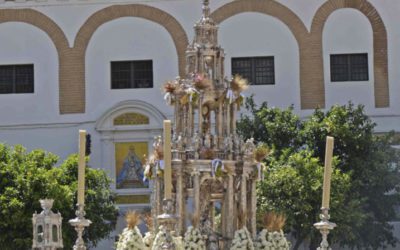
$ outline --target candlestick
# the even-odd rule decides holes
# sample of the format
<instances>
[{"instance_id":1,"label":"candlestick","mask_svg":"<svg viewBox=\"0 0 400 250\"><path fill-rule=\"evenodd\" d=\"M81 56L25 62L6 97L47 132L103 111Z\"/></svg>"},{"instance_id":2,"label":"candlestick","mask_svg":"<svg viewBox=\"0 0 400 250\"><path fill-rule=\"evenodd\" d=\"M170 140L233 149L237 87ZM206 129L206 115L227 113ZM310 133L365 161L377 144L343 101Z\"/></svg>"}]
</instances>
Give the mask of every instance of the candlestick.
<instances>
[{"instance_id":1,"label":"candlestick","mask_svg":"<svg viewBox=\"0 0 400 250\"><path fill-rule=\"evenodd\" d=\"M173 250L177 249L172 236L173 236L173 231L176 221L177 217L174 216L173 211L173 201L170 199L164 199L163 202L163 211L165 212L157 217L161 225L160 230L157 235L156 238L160 237L161 241L159 244L157 249ZM154 250L154 245L153 248Z\"/></svg>"},{"instance_id":2,"label":"candlestick","mask_svg":"<svg viewBox=\"0 0 400 250\"><path fill-rule=\"evenodd\" d=\"M324 208L329 209L330 195L331 178L332 168L332 158L333 152L334 138L328 136L326 140L326 144L325 163L324 176L323 187L322 208Z\"/></svg>"},{"instance_id":3,"label":"candlestick","mask_svg":"<svg viewBox=\"0 0 400 250\"><path fill-rule=\"evenodd\" d=\"M329 221L330 217L328 208L322 208L321 211L320 217L321 221L317 223L314 224L314 228L315 226L320 232L322 236L322 240L320 244L320 247L317 248L317 250L331 250L330 246L329 248L328 235L332 229L333 230L336 226L336 224Z\"/></svg>"},{"instance_id":4,"label":"candlestick","mask_svg":"<svg viewBox=\"0 0 400 250\"><path fill-rule=\"evenodd\" d=\"M86 139L86 131L84 130L79 130L79 148L78 169L78 204L83 205L84 205L85 182L85 159Z\"/></svg>"},{"instance_id":5,"label":"candlestick","mask_svg":"<svg viewBox=\"0 0 400 250\"><path fill-rule=\"evenodd\" d=\"M172 181L171 160L171 121L169 120L165 120L164 123L164 175L164 199L171 199L172 197Z\"/></svg>"},{"instance_id":6,"label":"candlestick","mask_svg":"<svg viewBox=\"0 0 400 250\"><path fill-rule=\"evenodd\" d=\"M87 249L85 245L85 243L83 239L83 234L85 227L88 227L92 222L84 217L86 215L84 209L84 205L78 203L77 206L76 215L77 217L73 219L69 220L69 222L75 229L77 233L77 238L73 247L73 250L85 250Z\"/></svg>"}]
</instances>

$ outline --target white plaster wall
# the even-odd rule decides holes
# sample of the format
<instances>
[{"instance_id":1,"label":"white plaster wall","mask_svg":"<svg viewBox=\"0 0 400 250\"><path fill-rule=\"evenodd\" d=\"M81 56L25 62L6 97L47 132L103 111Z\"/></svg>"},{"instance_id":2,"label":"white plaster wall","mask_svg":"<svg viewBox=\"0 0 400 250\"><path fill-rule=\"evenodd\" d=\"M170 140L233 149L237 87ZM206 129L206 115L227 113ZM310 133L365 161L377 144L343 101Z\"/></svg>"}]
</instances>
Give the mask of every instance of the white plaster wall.
<instances>
[{"instance_id":1,"label":"white plaster wall","mask_svg":"<svg viewBox=\"0 0 400 250\"><path fill-rule=\"evenodd\" d=\"M149 1L147 4L154 7L159 8L165 11L176 18L177 20L182 26L187 34L190 42L194 35L194 31L193 27L196 22L200 20L202 9L201 11L202 0L166 0L164 1ZM232 0L210 0L210 6L211 12L217 9L227 3L232 2Z\"/></svg>"},{"instance_id":2,"label":"white plaster wall","mask_svg":"<svg viewBox=\"0 0 400 250\"><path fill-rule=\"evenodd\" d=\"M388 39L388 62L389 80L390 108L383 110L378 109L373 112L377 116L379 128L383 130L388 129L380 124L389 126L393 129L395 126L397 131L400 131L400 65L400 31L399 27L400 19L400 2L395 0L380 1L378 0L371 0L370 2L374 5L381 17L386 27ZM383 124L382 120L386 121Z\"/></svg>"},{"instance_id":3,"label":"white plaster wall","mask_svg":"<svg viewBox=\"0 0 400 250\"><path fill-rule=\"evenodd\" d=\"M34 64L34 93L20 94L0 94L0 104L1 124L23 124L39 122L46 122L53 117L58 115L58 55L54 45L46 33L31 25L22 23L12 22L0 24L0 65L25 64Z\"/></svg>"},{"instance_id":4,"label":"white plaster wall","mask_svg":"<svg viewBox=\"0 0 400 250\"><path fill-rule=\"evenodd\" d=\"M299 50L297 42L295 38L287 26L276 18L267 15L256 13L241 13L226 20L220 24L220 30L219 34L220 42L226 53L225 64L226 75L231 77L231 57L237 57L260 56L274 56L275 66L275 85L267 85L251 86L245 94L248 96L254 94L255 101L260 102L267 101L269 106L273 106L285 108L293 104L296 110L300 108L299 56Z\"/></svg>"},{"instance_id":5,"label":"white plaster wall","mask_svg":"<svg viewBox=\"0 0 400 250\"><path fill-rule=\"evenodd\" d=\"M174 78L178 73L176 49L168 32L158 24L139 18L121 18L102 25L94 34L86 52L86 82L87 112L83 114L60 115L58 108L58 55L50 38L41 30L31 25L13 22L0 24L0 64L35 63L35 94L22 94L0 95L0 114L3 118L0 122L1 126L8 125L19 126L19 132L9 132L8 128L1 127L0 140L7 140L10 144L21 143L30 146L38 145L61 155L67 155L63 152L73 152L76 142L75 137L66 136L62 142L50 139L38 140L43 131L56 131L61 134L68 133L71 126L78 129L94 123L108 109L121 101L138 99L153 103L159 109L168 116L172 116L172 109L164 105L161 92L161 84L165 81ZM392 129L400 130L400 72L397 68L400 63L400 30L397 25L400 21L400 3L396 0L381 1L371 0L383 19L388 33L389 64L390 108L375 109L373 96L372 29L366 17L356 10L348 9L335 11L326 22L323 38L324 66L327 108L336 103L345 104L348 100L365 105L368 112L378 124L378 131L386 131ZM220 42L227 54L226 63L226 75L230 75L230 57L271 55L275 55L276 84L272 86L252 86L248 94L255 93L257 102L266 101L272 106L286 107L294 103L296 112L302 116L308 116L312 111L299 109L300 102L299 73L299 55L297 42L288 28L276 18L258 13L243 13L225 20L220 26ZM69 1L29 2L22 4L11 3L1 4L0 8L27 7L31 6L53 19L65 33L71 46L81 25L95 12L110 5L112 2L86 1ZM135 59L153 59L155 83L153 89L110 90L110 60L133 60ZM353 53L366 51L369 53L370 81L362 82L330 83L329 53ZM118 1L118 4L139 3L157 7L169 13L179 21L187 33L190 41L193 36L193 25L200 17L200 0L159 0L142 2L132 1ZM294 1L280 0L279 2L294 11L309 28L315 12L325 1L315 0ZM94 147L92 159L94 165L101 165L101 154L96 152L96 147L102 145L95 131L92 140ZM213 0L210 5L213 10L231 1L227 0ZM40 130L38 124L43 124L47 129ZM304 2L311 8L304 8Z\"/></svg>"},{"instance_id":6,"label":"white plaster wall","mask_svg":"<svg viewBox=\"0 0 400 250\"><path fill-rule=\"evenodd\" d=\"M81 125L65 125L58 127L39 126L35 128L18 128L14 127L2 128L0 130L0 143L6 143L10 145L21 144L29 151L36 149L42 149L54 153L60 157L59 164L71 154L78 152L78 129L86 129L89 133L93 133L93 125L87 124L83 124ZM93 165L93 167L100 168L97 164ZM95 142L93 146L99 147ZM96 148L92 149L96 151Z\"/></svg>"},{"instance_id":7,"label":"white plaster wall","mask_svg":"<svg viewBox=\"0 0 400 250\"><path fill-rule=\"evenodd\" d=\"M288 0L276 0L276 2L278 2L290 9L293 12L302 20L305 26L308 30L311 30L312 21L315 14L321 5L325 3L327 1L325 0L302 0L298 1Z\"/></svg>"},{"instance_id":8,"label":"white plaster wall","mask_svg":"<svg viewBox=\"0 0 400 250\"><path fill-rule=\"evenodd\" d=\"M63 159L78 150L78 129L87 129L92 135L92 152L90 165L96 168L111 169L105 164L107 156L100 150L108 147L94 128L96 120L117 103L126 100L141 100L151 103L167 116L172 116L172 109L163 103L161 91L161 86L166 80L173 79L178 73L178 63L176 49L168 32L160 25L138 18L121 18L102 25L94 34L86 52L86 88L87 112L83 114L60 115L58 105L58 55L52 42L44 32L28 24L16 23L8 23L0 24L0 64L35 63L35 94L0 95L0 141L12 144L22 144L30 150L40 148L53 152ZM388 35L389 62L390 108L375 109L373 96L372 29L367 18L357 11L348 9L335 11L329 18L325 26L323 38L324 66L327 108L336 103L346 104L348 100L365 105L368 112L378 124L377 131L382 132L394 129L400 132L400 30L398 26L400 22L400 2L396 0L369 0L376 8L384 21ZM285 107L294 104L296 112L302 116L309 115L312 111L300 111L299 54L297 42L288 28L276 18L258 13L243 13L225 20L220 26L220 43L226 50L226 76L231 74L231 57L250 56L275 56L275 68L276 84L272 86L252 86L248 94L254 93L257 102L267 101L270 106ZM22 8L33 7L53 19L65 33L71 47L80 28L93 13L114 3L118 4L139 3L157 7L169 13L177 19L187 33L190 41L193 37L193 24L200 19L200 0L112 0L62 1L50 0L47 2L6 3L0 4L0 8ZM149 89L110 90L110 60L138 60L152 58L154 67L154 87ZM357 53L369 52L370 82L330 83L329 53ZM326 0L276 0L293 10L309 29L315 12ZM211 0L211 7L213 11L231 0ZM109 249L111 242L105 242L97 249ZM120 220L119 229L123 223Z\"/></svg>"},{"instance_id":9,"label":"white plaster wall","mask_svg":"<svg viewBox=\"0 0 400 250\"><path fill-rule=\"evenodd\" d=\"M141 100L150 103L167 115L172 116L172 109L164 103L162 92L162 85L169 79L173 80L178 74L178 60L175 46L171 37L167 31L161 26L150 21L138 18L127 17L118 19L102 25L95 33L90 41L86 55L87 103L87 113L92 119L96 119L102 115L106 111L117 103L126 100ZM153 88L143 89L111 89L110 65L110 61L138 60L145 60L148 59L153 59L153 75L154 83Z\"/></svg>"},{"instance_id":10,"label":"white plaster wall","mask_svg":"<svg viewBox=\"0 0 400 250\"><path fill-rule=\"evenodd\" d=\"M324 72L325 78L325 85L326 107L328 108L335 104L347 104L350 100L355 104L363 104L368 112L374 111L374 78L373 55L373 37L372 28L368 19L359 11L352 9L342 9L334 12L330 15L324 26L323 39ZM331 82L330 59L330 54L351 54L354 53L368 53L368 59L369 81L364 81Z\"/></svg>"},{"instance_id":11,"label":"white plaster wall","mask_svg":"<svg viewBox=\"0 0 400 250\"><path fill-rule=\"evenodd\" d=\"M34 9L44 14L50 18L61 28L65 35L68 41L70 47L74 46L75 39L77 34L79 30L84 24L87 19L97 11L109 6L104 4L88 4L84 5L80 4L81 5L68 5L64 6L56 5L50 5L38 6L34 7Z\"/></svg>"}]
</instances>

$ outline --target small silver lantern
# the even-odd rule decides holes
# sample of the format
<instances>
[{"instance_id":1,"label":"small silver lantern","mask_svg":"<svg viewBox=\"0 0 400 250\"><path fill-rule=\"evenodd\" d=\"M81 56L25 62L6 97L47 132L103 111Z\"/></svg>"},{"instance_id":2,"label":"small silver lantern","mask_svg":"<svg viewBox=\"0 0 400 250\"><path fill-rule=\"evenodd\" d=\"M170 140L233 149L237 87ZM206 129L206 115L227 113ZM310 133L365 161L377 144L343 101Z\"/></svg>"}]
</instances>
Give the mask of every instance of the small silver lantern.
<instances>
[{"instance_id":1,"label":"small silver lantern","mask_svg":"<svg viewBox=\"0 0 400 250\"><path fill-rule=\"evenodd\" d=\"M35 213L32 218L33 228L33 240L32 249L37 250L54 250L58 249L63 248L62 232L61 228L62 224L62 218L60 213L55 214L51 210L54 200L52 199L41 199L40 203L43 210L40 214Z\"/></svg>"}]
</instances>

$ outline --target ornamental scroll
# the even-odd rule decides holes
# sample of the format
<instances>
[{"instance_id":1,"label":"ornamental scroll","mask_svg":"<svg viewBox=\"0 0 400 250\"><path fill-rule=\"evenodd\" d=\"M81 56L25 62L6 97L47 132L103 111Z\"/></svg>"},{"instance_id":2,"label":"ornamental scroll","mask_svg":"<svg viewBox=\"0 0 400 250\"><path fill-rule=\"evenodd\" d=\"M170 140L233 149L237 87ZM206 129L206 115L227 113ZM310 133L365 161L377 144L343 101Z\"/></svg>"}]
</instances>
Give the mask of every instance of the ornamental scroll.
<instances>
[{"instance_id":1,"label":"ornamental scroll","mask_svg":"<svg viewBox=\"0 0 400 250\"><path fill-rule=\"evenodd\" d=\"M115 118L113 122L114 126L123 125L145 125L149 124L149 117L146 116L142 114L136 113L125 113Z\"/></svg>"}]
</instances>

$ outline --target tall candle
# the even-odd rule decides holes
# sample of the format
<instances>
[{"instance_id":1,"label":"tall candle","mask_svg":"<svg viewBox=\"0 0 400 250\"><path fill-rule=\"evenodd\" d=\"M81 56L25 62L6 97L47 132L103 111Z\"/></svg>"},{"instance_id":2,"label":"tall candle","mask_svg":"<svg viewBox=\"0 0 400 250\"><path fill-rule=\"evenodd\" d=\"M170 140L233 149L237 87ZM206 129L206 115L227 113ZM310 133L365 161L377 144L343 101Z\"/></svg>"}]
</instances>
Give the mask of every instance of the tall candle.
<instances>
[{"instance_id":1,"label":"tall candle","mask_svg":"<svg viewBox=\"0 0 400 250\"><path fill-rule=\"evenodd\" d=\"M84 130L79 130L79 147L78 168L78 204L83 205L84 205L85 182L85 160L86 140L86 131Z\"/></svg>"},{"instance_id":2,"label":"tall candle","mask_svg":"<svg viewBox=\"0 0 400 250\"><path fill-rule=\"evenodd\" d=\"M164 154L163 152L164 158L164 198L167 199L171 199L172 197L172 180L171 159L171 121L169 120L164 120Z\"/></svg>"},{"instance_id":3,"label":"tall candle","mask_svg":"<svg viewBox=\"0 0 400 250\"><path fill-rule=\"evenodd\" d=\"M334 138L328 136L326 140L326 144L325 163L324 175L323 188L322 207L325 208L329 208L330 196L331 177L332 169L332 159L334 142Z\"/></svg>"}]
</instances>

